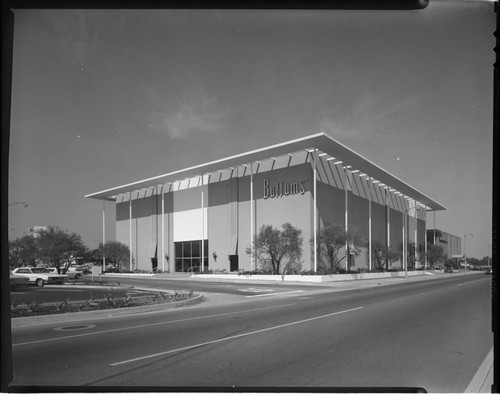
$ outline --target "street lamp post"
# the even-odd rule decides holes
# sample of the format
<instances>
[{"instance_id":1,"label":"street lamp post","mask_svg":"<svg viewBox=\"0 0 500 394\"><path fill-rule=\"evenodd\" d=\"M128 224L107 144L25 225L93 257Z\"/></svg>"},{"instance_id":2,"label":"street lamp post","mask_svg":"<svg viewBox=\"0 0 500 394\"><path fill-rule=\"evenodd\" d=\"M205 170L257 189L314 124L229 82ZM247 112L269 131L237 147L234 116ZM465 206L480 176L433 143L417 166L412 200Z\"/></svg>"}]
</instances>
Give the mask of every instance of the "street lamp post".
<instances>
[{"instance_id":1,"label":"street lamp post","mask_svg":"<svg viewBox=\"0 0 500 394\"><path fill-rule=\"evenodd\" d=\"M466 248L466 237L470 235L472 238L473 236L473 234L471 233L466 233L468 234L464 234L464 273L466 272L467 266Z\"/></svg>"}]
</instances>

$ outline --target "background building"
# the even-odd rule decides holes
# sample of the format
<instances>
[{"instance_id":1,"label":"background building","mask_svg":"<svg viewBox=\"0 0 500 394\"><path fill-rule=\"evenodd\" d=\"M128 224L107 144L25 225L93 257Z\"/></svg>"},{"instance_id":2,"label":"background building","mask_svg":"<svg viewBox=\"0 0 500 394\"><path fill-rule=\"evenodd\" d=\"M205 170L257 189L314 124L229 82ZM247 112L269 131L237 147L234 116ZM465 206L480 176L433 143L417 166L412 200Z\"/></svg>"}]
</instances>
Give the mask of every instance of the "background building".
<instances>
[{"instance_id":1,"label":"background building","mask_svg":"<svg viewBox=\"0 0 500 394\"><path fill-rule=\"evenodd\" d=\"M302 231L303 241L302 270L316 270L322 264L321 257L316 251L318 230L328 224L336 224L348 228L355 226L359 228L364 240L361 254L349 260L352 268L374 268L371 247L376 240L396 250L403 250L403 246L413 242L419 250L426 250L426 211L446 209L430 198L323 133L314 135L188 168L88 195L86 197L116 202L116 238L131 248L130 269L178 271L198 270L201 265L207 268L231 271L258 268L258 262L248 253L258 229L264 224L280 228L287 221Z\"/></svg>"},{"instance_id":2,"label":"background building","mask_svg":"<svg viewBox=\"0 0 500 394\"><path fill-rule=\"evenodd\" d=\"M457 236L450 234L438 229L427 229L427 243L433 245L439 245L443 247L444 253L450 260L453 256L463 254L461 246L461 238Z\"/></svg>"},{"instance_id":3,"label":"background building","mask_svg":"<svg viewBox=\"0 0 500 394\"><path fill-rule=\"evenodd\" d=\"M32 226L28 228L28 234L34 237L34 238L38 238L39 236L39 232L44 230L46 231L50 228L47 226Z\"/></svg>"}]
</instances>

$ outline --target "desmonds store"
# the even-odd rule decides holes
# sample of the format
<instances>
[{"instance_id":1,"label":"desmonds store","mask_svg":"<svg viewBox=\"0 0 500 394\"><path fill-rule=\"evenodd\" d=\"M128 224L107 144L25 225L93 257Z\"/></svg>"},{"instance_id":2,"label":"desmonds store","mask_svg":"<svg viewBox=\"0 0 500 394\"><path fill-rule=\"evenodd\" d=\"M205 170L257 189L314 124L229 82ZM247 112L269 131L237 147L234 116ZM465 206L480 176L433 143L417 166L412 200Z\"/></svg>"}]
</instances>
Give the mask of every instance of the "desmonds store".
<instances>
[{"instance_id":1,"label":"desmonds store","mask_svg":"<svg viewBox=\"0 0 500 394\"><path fill-rule=\"evenodd\" d=\"M320 133L146 179L87 195L84 197L116 202L116 239L130 247L130 270L158 270L174 272L198 271L203 264L204 268L232 271L257 269L260 263L246 253L262 224L280 228L287 221L302 231L303 241L302 270L316 270L321 263L321 256L315 253L319 229L329 223L346 227L357 226L366 241L359 256L350 255L346 262L350 268L373 268L371 249L374 240L397 249L401 245L415 244L417 249L426 250L426 216L428 212L446 209L442 205L325 134Z\"/></svg>"}]
</instances>

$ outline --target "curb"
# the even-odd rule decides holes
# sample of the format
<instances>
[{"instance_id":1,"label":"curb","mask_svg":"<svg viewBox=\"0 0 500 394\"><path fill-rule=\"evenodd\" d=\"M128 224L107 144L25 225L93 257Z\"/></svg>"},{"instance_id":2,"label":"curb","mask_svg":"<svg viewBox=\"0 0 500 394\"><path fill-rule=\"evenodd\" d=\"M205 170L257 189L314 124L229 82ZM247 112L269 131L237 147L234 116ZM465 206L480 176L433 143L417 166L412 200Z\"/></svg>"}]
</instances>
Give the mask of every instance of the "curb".
<instances>
[{"instance_id":1,"label":"curb","mask_svg":"<svg viewBox=\"0 0 500 394\"><path fill-rule=\"evenodd\" d=\"M187 300L177 301L173 302L124 308L120 308L114 309L113 308L93 311L71 312L60 314L54 314L35 316L12 318L11 323L12 327L17 327L34 323L54 322L68 320L82 320L95 317L112 316L118 316L132 314L169 310L185 306L198 304L206 300L203 295L197 295Z\"/></svg>"},{"instance_id":2,"label":"curb","mask_svg":"<svg viewBox=\"0 0 500 394\"><path fill-rule=\"evenodd\" d=\"M471 381L468 386L464 392L467 393L487 393L491 392L491 387L493 384L493 347L486 357Z\"/></svg>"}]
</instances>

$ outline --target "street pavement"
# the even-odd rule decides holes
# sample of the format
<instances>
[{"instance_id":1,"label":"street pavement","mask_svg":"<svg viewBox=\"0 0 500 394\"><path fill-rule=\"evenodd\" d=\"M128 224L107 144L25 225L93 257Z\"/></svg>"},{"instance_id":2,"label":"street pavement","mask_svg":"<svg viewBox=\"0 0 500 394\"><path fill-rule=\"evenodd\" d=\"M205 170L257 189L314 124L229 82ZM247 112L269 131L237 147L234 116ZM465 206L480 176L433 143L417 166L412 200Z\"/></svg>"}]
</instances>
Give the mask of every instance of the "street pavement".
<instances>
[{"instance_id":1,"label":"street pavement","mask_svg":"<svg viewBox=\"0 0 500 394\"><path fill-rule=\"evenodd\" d=\"M477 392L490 389L487 358L492 346L490 277L480 274L452 274L428 279L362 281L346 284L337 282L328 286L286 286L255 283L253 287L274 290L254 294L236 293L210 293L205 303L187 308L119 316L90 316L84 320L42 320L13 325L14 387L34 386L79 387L91 386L110 387L269 387L422 387L431 392L460 392L476 388ZM153 279L148 284L166 283L160 279ZM38 355L42 355L47 362L41 363Z\"/></svg>"}]
</instances>

